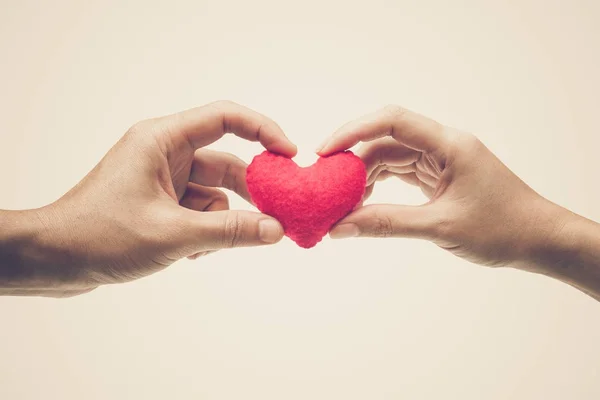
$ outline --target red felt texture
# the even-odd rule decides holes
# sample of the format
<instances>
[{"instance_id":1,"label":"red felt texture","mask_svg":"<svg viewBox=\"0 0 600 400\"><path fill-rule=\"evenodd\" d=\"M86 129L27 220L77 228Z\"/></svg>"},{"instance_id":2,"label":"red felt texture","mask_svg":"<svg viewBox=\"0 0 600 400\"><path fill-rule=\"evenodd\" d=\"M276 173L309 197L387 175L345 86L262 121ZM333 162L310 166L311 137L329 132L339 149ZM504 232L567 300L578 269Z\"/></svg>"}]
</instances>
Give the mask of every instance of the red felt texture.
<instances>
[{"instance_id":1,"label":"red felt texture","mask_svg":"<svg viewBox=\"0 0 600 400\"><path fill-rule=\"evenodd\" d=\"M320 242L334 224L351 212L364 195L366 183L366 169L361 159L349 151L341 152L325 157L320 157L314 165L302 168L289 158L266 151L254 158L248 167L246 179L251 198L260 211L277 219L283 226L285 234L303 248L311 248Z\"/></svg>"}]
</instances>

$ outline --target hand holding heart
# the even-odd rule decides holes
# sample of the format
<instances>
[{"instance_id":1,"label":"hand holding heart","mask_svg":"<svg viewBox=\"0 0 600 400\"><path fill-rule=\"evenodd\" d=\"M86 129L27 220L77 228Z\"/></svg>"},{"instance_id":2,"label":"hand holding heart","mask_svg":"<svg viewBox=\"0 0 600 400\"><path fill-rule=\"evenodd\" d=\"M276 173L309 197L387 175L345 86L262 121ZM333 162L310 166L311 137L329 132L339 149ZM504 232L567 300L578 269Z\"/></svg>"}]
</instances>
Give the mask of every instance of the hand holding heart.
<instances>
[{"instance_id":1,"label":"hand holding heart","mask_svg":"<svg viewBox=\"0 0 600 400\"><path fill-rule=\"evenodd\" d=\"M325 141L317 153L323 157L309 169L300 169L284 157L266 154L256 157L248 169L247 179L251 195L259 209L281 221L287 234L302 247L311 247L319 241L328 226L335 223L329 234L333 239L362 236L379 237L405 237L427 239L458 256L479 264L490 266L509 266L549 276L565 282L600 301L600 225L579 216L543 198L517 177L474 136L442 125L428 118L396 106L390 106L346 124ZM396 177L420 188L429 200L426 204L415 206L387 204L361 205L360 194L365 201L373 191L378 180ZM350 152L342 152L364 141L356 153L365 167ZM348 215L338 218L353 209Z\"/></svg>"},{"instance_id":2,"label":"hand holding heart","mask_svg":"<svg viewBox=\"0 0 600 400\"><path fill-rule=\"evenodd\" d=\"M12 213L6 218L0 211L0 225L16 228L15 238L33 238L9 253L11 260L15 260L10 279L0 275L0 289L6 286L9 294L39 295L56 297L71 296L89 291L100 285L131 281L154 273L185 257L193 258L224 248L265 245L275 243L283 237L283 229L278 221L262 213L230 210L227 197L219 188L224 186L250 201L245 180L246 164L231 154L202 149L228 133L233 133L242 139L259 142L269 151L292 158L297 148L287 139L279 126L268 118L244 107L230 102L218 102L170 115L136 123L80 183L54 203L38 209ZM0 263L3 250L0 245ZM28 267L20 271L22 264Z\"/></svg>"},{"instance_id":3,"label":"hand holding heart","mask_svg":"<svg viewBox=\"0 0 600 400\"><path fill-rule=\"evenodd\" d=\"M247 182L252 199L261 211L276 218L283 224L286 234L303 247L313 247L331 227L331 238L343 238L359 236L420 238L429 240L461 257L485 265L498 266L522 261L557 222L546 216L553 205L537 194L506 167L474 136L442 125L428 118L396 106L390 106L344 125L324 142L318 152L322 157L312 168L300 169L289 159L267 153L256 157L248 169ZM378 180L396 177L420 188L430 201L422 206L378 205L357 206L369 197ZM357 158L348 152L339 153L360 143L366 143L356 151Z\"/></svg>"},{"instance_id":4,"label":"hand holding heart","mask_svg":"<svg viewBox=\"0 0 600 400\"><path fill-rule=\"evenodd\" d=\"M286 234L300 246L309 248L317 244L329 230L333 238L359 236L408 237L428 239L462 257L487 265L503 265L525 259L547 239L560 221L553 205L539 196L508 169L476 138L399 107L389 107L344 125L325 142L319 151L320 159L312 167L300 168L291 160L297 150L275 122L251 110L230 102L218 102L165 117L142 121L131 128L94 169L74 188L57 201L45 207L22 214L26 223L12 224L34 232L36 252L26 251L19 263L28 267L13 284L17 294L22 286L27 292L51 296L72 295L88 291L102 284L130 281L159 271L182 257L193 258L225 248L274 244ZM430 200L422 206L382 205L361 205L374 190L377 180L397 177L420 188ZM250 166L231 154L202 149L227 133L233 133L243 139L260 142L268 152L256 157ZM258 207L263 213L229 210L227 197L219 187L230 189ZM346 151L360 142L366 143L354 153Z\"/></svg>"},{"instance_id":5,"label":"hand holding heart","mask_svg":"<svg viewBox=\"0 0 600 400\"><path fill-rule=\"evenodd\" d=\"M507 266L553 277L574 287L600 301L600 225L573 213L543 198L516 176L480 141L474 136L443 125L418 114L396 106L391 106L362 117L345 125L326 140L317 153L325 157L365 141L356 154L365 162L368 177L365 199L372 193L377 181L391 177L397 177L420 188L430 201L420 206L407 206L391 204L377 204L360 207L338 222L330 232L331 238L362 237L405 237L426 239L462 258L485 266Z\"/></svg>"},{"instance_id":6,"label":"hand holding heart","mask_svg":"<svg viewBox=\"0 0 600 400\"><path fill-rule=\"evenodd\" d=\"M359 208L337 223L330 233L334 239L359 236L380 237L404 237L426 239L456 255L476 263L491 266L514 265L524 263L545 244L565 216L559 207L540 196L514 174L480 141L473 135L448 127L428 118L397 106L389 106L381 110L364 116L343 126L324 142L318 153L325 156L364 142L356 153L365 163L368 177L365 199L371 194L378 180L396 177L421 189L429 200L426 204L415 206L384 204L369 205Z\"/></svg>"}]
</instances>

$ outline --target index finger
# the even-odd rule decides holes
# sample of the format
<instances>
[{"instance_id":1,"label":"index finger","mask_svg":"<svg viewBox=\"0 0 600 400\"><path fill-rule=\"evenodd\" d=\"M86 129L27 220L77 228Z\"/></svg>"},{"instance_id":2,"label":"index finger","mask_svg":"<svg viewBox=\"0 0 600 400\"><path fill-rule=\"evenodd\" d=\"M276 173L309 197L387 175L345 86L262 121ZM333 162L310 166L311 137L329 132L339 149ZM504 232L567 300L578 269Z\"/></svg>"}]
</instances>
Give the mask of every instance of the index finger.
<instances>
[{"instance_id":1,"label":"index finger","mask_svg":"<svg viewBox=\"0 0 600 400\"><path fill-rule=\"evenodd\" d=\"M281 128L273 121L265 116L238 104L227 101L220 101L203 106L191 109L164 117L158 120L166 124L166 132L175 143L188 142L193 149L202 148L216 141L227 133L232 133L241 138L254 142L259 141L267 150L291 157L296 154L297 148L285 135Z\"/></svg>"},{"instance_id":2,"label":"index finger","mask_svg":"<svg viewBox=\"0 0 600 400\"><path fill-rule=\"evenodd\" d=\"M387 136L391 136L400 143L409 148L424 152L432 152L445 146L447 139L443 125L424 116L397 106L388 106L381 110L364 116L343 126L328 139L317 152L320 156L324 156L353 147L357 143L370 141Z\"/></svg>"}]
</instances>

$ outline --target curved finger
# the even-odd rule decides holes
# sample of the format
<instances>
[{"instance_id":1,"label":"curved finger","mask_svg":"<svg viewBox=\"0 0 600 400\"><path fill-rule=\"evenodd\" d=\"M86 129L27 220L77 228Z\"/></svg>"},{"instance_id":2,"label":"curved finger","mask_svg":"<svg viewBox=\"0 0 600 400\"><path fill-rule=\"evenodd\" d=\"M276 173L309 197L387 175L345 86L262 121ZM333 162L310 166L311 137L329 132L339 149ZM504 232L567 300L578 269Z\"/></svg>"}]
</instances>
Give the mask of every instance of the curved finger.
<instances>
[{"instance_id":1,"label":"curved finger","mask_svg":"<svg viewBox=\"0 0 600 400\"><path fill-rule=\"evenodd\" d=\"M435 192L435 189L427 185L423 184L421 184L420 187L421 190L424 195L429 199L430 199L434 196Z\"/></svg>"},{"instance_id":2,"label":"curved finger","mask_svg":"<svg viewBox=\"0 0 600 400\"><path fill-rule=\"evenodd\" d=\"M418 169L432 176L432 177L439 178L442 172L441 166L436 163L428 154L422 154L419 160L415 163Z\"/></svg>"},{"instance_id":3,"label":"curved finger","mask_svg":"<svg viewBox=\"0 0 600 400\"><path fill-rule=\"evenodd\" d=\"M401 177L406 174L400 174L392 172L386 170L382 170L374 176L373 181L367 184L364 195L359 204L360 207L362 207L364 203L372 194L374 190L375 184L378 181L383 181L390 178L395 177Z\"/></svg>"},{"instance_id":4,"label":"curved finger","mask_svg":"<svg viewBox=\"0 0 600 400\"><path fill-rule=\"evenodd\" d=\"M386 165L403 166L412 164L420 158L421 153L405 146L401 144L393 138L383 138L366 144L360 147L356 153L364 162L368 175L376 168L381 165Z\"/></svg>"},{"instance_id":5,"label":"curved finger","mask_svg":"<svg viewBox=\"0 0 600 400\"><path fill-rule=\"evenodd\" d=\"M407 174L392 174L396 177L400 179L409 184L419 187L423 193L428 199L432 198L435 192L435 186L431 186L417 176L415 172Z\"/></svg>"},{"instance_id":6,"label":"curved finger","mask_svg":"<svg viewBox=\"0 0 600 400\"><path fill-rule=\"evenodd\" d=\"M400 175L390 171L386 170L380 173L377 178L376 181L384 181L390 178L394 178Z\"/></svg>"},{"instance_id":7,"label":"curved finger","mask_svg":"<svg viewBox=\"0 0 600 400\"><path fill-rule=\"evenodd\" d=\"M428 186L435 188L437 185L438 181L439 180L434 177L423 171L418 168L417 168L415 172L415 173L419 180Z\"/></svg>"},{"instance_id":8,"label":"curved finger","mask_svg":"<svg viewBox=\"0 0 600 400\"><path fill-rule=\"evenodd\" d=\"M213 187L223 187L236 193L252 204L246 181L246 172L247 164L233 154L205 149L199 149L195 153L190 174L190 181L204 186Z\"/></svg>"},{"instance_id":9,"label":"curved finger","mask_svg":"<svg viewBox=\"0 0 600 400\"><path fill-rule=\"evenodd\" d=\"M253 142L258 141L268 150L291 157L296 154L297 148L285 135L281 128L273 121L265 116L238 104L227 101L219 101L204 106L191 109L156 119L162 124L163 130L174 143L187 143L194 149L202 148L218 140L226 133L232 133L239 137Z\"/></svg>"},{"instance_id":10,"label":"curved finger","mask_svg":"<svg viewBox=\"0 0 600 400\"><path fill-rule=\"evenodd\" d=\"M420 186L421 183L419 179L416 175L416 173L412 172L413 173L401 174L397 175L398 178L409 184L416 186Z\"/></svg>"},{"instance_id":11,"label":"curved finger","mask_svg":"<svg viewBox=\"0 0 600 400\"><path fill-rule=\"evenodd\" d=\"M220 211L229 209L229 203L227 195L219 189L201 186L194 183L188 183L185 194L180 201L180 205L191 210L198 211Z\"/></svg>"},{"instance_id":12,"label":"curved finger","mask_svg":"<svg viewBox=\"0 0 600 400\"><path fill-rule=\"evenodd\" d=\"M407 174L415 172L416 168L415 164L411 164L407 165L398 167L385 165L381 165L374 170L369 177L366 184L371 184L377 181L380 174L386 172L394 174Z\"/></svg>"},{"instance_id":13,"label":"curved finger","mask_svg":"<svg viewBox=\"0 0 600 400\"><path fill-rule=\"evenodd\" d=\"M179 204L191 210L200 211L223 211L229 209L229 203L227 195L220 190L213 188L205 187L192 183L188 183L187 190ZM193 254L187 257L188 259L193 260L209 254L214 251L206 251Z\"/></svg>"},{"instance_id":14,"label":"curved finger","mask_svg":"<svg viewBox=\"0 0 600 400\"><path fill-rule=\"evenodd\" d=\"M395 176L405 182L415 186L419 187L425 196L430 199L432 198L435 192L435 186L431 186L419 178L416 173L411 173L407 174L395 174Z\"/></svg>"},{"instance_id":15,"label":"curved finger","mask_svg":"<svg viewBox=\"0 0 600 400\"><path fill-rule=\"evenodd\" d=\"M366 142L387 136L391 137L407 147L419 151L431 152L445 148L447 141L445 130L443 125L424 116L397 106L388 106L381 110L362 117L343 126L337 131L325 142L317 153L322 156L350 148L360 142Z\"/></svg>"},{"instance_id":16,"label":"curved finger","mask_svg":"<svg viewBox=\"0 0 600 400\"><path fill-rule=\"evenodd\" d=\"M431 186L429 185L418 177L416 172L403 173L399 173L383 169L382 170L371 176L369 186L366 188L371 188L371 192L372 192L374 186L376 181L382 181L386 180L390 178L398 178L407 183L411 185L419 187L423 194L429 199L431 199L435 193L435 186ZM363 201L362 199L361 206L367 200L371 193L368 196L363 196Z\"/></svg>"},{"instance_id":17,"label":"curved finger","mask_svg":"<svg viewBox=\"0 0 600 400\"><path fill-rule=\"evenodd\" d=\"M385 166L381 166L377 168L376 169L369 178L367 182L368 185L375 184L375 182L385 180L392 176L394 176L395 175L386 169L389 168Z\"/></svg>"}]
</instances>

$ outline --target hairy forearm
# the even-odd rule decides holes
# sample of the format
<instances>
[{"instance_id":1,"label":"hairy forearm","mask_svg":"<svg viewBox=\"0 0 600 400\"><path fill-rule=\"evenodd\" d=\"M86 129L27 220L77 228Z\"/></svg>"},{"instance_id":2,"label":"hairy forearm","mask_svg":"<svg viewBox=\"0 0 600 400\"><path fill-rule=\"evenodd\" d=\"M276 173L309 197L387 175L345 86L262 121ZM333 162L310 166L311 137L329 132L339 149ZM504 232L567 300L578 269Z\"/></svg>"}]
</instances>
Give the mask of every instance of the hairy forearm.
<instances>
[{"instance_id":1,"label":"hairy forearm","mask_svg":"<svg viewBox=\"0 0 600 400\"><path fill-rule=\"evenodd\" d=\"M552 211L545 214L552 220L554 228L550 232L540 230L528 259L520 266L524 269L546 275L566 283L600 301L600 224L573 213L563 208L553 205Z\"/></svg>"}]
</instances>

